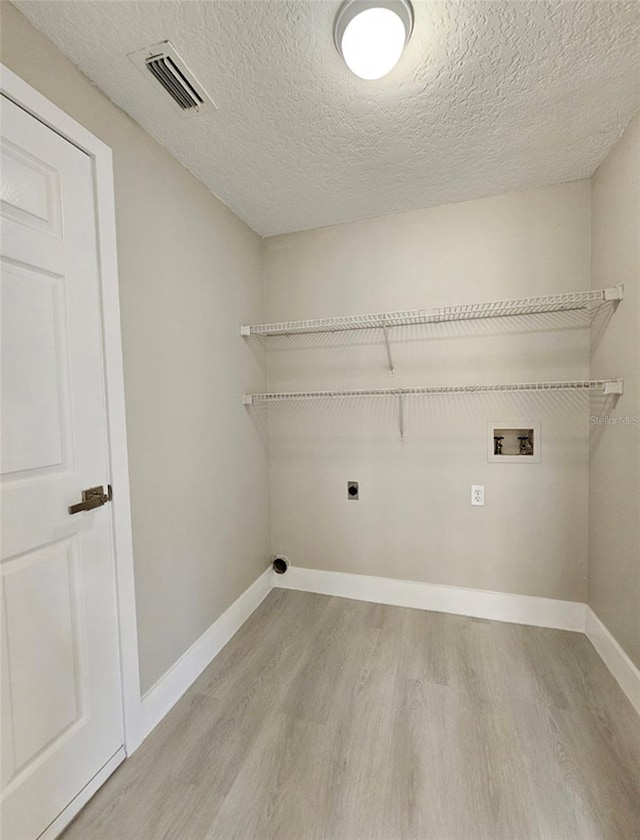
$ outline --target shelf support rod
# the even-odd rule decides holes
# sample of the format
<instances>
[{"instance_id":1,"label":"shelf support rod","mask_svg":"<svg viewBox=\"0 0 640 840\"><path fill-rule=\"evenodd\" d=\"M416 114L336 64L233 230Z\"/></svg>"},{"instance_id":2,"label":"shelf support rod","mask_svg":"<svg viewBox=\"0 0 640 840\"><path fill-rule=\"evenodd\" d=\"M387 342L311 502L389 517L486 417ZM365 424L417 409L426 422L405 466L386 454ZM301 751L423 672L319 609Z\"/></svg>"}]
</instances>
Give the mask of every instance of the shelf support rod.
<instances>
[{"instance_id":1,"label":"shelf support rod","mask_svg":"<svg viewBox=\"0 0 640 840\"><path fill-rule=\"evenodd\" d=\"M390 376L394 374L394 367L390 344L387 326L383 322L382 327L385 343L387 358L389 369Z\"/></svg>"},{"instance_id":2,"label":"shelf support rod","mask_svg":"<svg viewBox=\"0 0 640 840\"><path fill-rule=\"evenodd\" d=\"M399 432L400 440L404 442L404 398L401 393L398 397L398 412Z\"/></svg>"}]
</instances>

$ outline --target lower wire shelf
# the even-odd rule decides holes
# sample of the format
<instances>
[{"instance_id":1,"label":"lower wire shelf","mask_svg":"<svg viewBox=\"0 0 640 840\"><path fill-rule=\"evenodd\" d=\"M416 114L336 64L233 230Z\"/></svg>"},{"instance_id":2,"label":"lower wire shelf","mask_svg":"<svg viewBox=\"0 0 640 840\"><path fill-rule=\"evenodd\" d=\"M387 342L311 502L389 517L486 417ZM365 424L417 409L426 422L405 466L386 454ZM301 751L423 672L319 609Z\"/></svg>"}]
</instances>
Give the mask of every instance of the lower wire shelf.
<instances>
[{"instance_id":1,"label":"lower wire shelf","mask_svg":"<svg viewBox=\"0 0 640 840\"><path fill-rule=\"evenodd\" d=\"M535 392L563 391L598 392L607 395L621 395L623 391L623 379L609 379L607 380L579 380L489 384L443 385L407 388L339 390L247 394L243 396L243 404L250 405L261 403L312 400L360 398L371 397L398 397L445 394Z\"/></svg>"}]
</instances>

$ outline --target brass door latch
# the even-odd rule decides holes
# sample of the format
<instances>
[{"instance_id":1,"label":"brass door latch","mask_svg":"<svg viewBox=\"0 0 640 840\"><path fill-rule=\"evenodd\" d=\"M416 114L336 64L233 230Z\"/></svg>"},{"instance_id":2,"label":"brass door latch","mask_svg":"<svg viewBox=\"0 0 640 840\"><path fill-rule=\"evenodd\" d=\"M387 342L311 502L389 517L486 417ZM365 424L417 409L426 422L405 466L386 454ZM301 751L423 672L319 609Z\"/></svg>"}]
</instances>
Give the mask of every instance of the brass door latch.
<instances>
[{"instance_id":1,"label":"brass door latch","mask_svg":"<svg viewBox=\"0 0 640 840\"><path fill-rule=\"evenodd\" d=\"M82 490L82 501L76 504L69 506L68 510L69 514L73 514L94 509L102 506L112 500L112 489L111 485L107 485L107 493L105 493L102 485Z\"/></svg>"}]
</instances>

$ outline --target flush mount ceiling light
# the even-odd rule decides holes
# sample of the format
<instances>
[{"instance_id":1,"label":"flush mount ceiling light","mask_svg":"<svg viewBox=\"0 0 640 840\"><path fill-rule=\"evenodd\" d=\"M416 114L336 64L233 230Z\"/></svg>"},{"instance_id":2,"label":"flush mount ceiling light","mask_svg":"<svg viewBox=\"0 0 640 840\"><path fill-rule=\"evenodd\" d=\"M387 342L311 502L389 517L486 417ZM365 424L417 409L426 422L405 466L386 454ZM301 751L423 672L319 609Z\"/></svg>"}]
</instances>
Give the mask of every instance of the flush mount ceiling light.
<instances>
[{"instance_id":1,"label":"flush mount ceiling light","mask_svg":"<svg viewBox=\"0 0 640 840\"><path fill-rule=\"evenodd\" d=\"M413 10L409 0L347 0L340 8L336 17L334 28L334 38L336 46L351 71L362 79L373 80L381 78L389 73L397 63L411 35L413 24Z\"/></svg>"}]
</instances>

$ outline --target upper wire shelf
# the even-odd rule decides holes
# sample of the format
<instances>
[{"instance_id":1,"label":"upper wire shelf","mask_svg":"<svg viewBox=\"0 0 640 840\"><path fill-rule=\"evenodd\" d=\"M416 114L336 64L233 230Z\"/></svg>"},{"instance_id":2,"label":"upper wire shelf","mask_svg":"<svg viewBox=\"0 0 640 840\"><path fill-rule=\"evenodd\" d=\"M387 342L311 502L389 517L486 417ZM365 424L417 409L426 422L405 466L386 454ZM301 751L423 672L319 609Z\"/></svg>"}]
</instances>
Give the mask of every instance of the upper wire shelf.
<instances>
[{"instance_id":1,"label":"upper wire shelf","mask_svg":"<svg viewBox=\"0 0 640 840\"><path fill-rule=\"evenodd\" d=\"M621 284L610 288L562 293L523 298L433 308L358 315L339 316L328 318L241 326L240 331L243 336L257 335L268 336L332 332L378 328L385 330L391 327L525 315L586 309L592 304L623 300L624 288Z\"/></svg>"}]
</instances>

